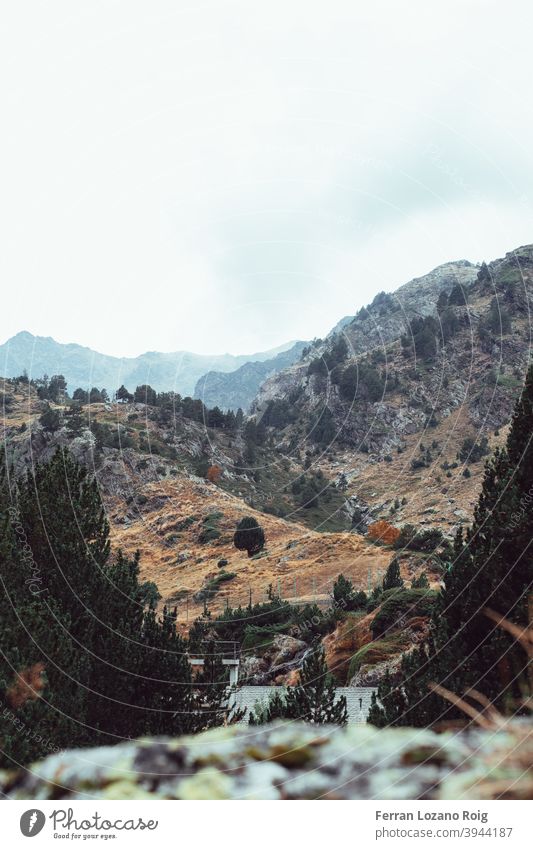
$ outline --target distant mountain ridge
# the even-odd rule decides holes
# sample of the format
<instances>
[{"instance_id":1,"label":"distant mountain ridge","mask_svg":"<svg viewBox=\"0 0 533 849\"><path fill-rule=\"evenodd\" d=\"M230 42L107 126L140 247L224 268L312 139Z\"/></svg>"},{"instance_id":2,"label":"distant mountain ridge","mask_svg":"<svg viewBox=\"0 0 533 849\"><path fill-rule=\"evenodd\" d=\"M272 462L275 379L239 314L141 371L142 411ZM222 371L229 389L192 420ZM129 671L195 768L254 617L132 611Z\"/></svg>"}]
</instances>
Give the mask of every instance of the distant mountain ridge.
<instances>
[{"instance_id":1,"label":"distant mountain ridge","mask_svg":"<svg viewBox=\"0 0 533 849\"><path fill-rule=\"evenodd\" d=\"M60 343L50 337L35 336L27 331L21 331L0 346L0 376L15 377L26 371L31 378L39 378L45 374L64 374L70 393L76 388L105 387L110 393L124 383L131 391L138 385L148 383L158 391L176 391L183 395L192 395L199 379L211 369L224 373L234 371L246 364L259 363L270 360L293 346L291 342L273 349L248 355L202 355L184 351L168 353L147 352L135 357L117 357L103 354L75 343Z\"/></svg>"},{"instance_id":2,"label":"distant mountain ridge","mask_svg":"<svg viewBox=\"0 0 533 849\"><path fill-rule=\"evenodd\" d=\"M262 383L268 378L296 362L300 357L302 352L308 343L297 341L289 349L278 354L274 357L263 361L248 362L231 372L210 371L203 375L197 383L194 392L194 397L202 400L208 408L218 407L237 410L239 408L246 412L257 394Z\"/></svg>"}]
</instances>

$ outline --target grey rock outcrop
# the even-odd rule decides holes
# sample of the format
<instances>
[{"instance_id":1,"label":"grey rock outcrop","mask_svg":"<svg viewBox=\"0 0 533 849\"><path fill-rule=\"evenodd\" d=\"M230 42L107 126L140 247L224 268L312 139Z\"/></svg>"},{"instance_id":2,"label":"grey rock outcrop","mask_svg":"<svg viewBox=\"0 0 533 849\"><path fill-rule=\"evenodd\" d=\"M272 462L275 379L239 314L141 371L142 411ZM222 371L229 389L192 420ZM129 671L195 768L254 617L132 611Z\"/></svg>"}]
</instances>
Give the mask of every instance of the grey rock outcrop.
<instances>
[{"instance_id":1,"label":"grey rock outcrop","mask_svg":"<svg viewBox=\"0 0 533 849\"><path fill-rule=\"evenodd\" d=\"M0 789L4 798L41 800L140 799L349 799L451 799L530 798L533 781L531 767L523 766L532 760L530 726L515 721L497 732L493 730L437 734L431 731L408 728L378 730L370 726L313 726L300 723L276 724L254 728L234 726L216 729L194 737L148 739L126 742L113 746L57 753L25 770L0 774Z\"/></svg>"}]
</instances>

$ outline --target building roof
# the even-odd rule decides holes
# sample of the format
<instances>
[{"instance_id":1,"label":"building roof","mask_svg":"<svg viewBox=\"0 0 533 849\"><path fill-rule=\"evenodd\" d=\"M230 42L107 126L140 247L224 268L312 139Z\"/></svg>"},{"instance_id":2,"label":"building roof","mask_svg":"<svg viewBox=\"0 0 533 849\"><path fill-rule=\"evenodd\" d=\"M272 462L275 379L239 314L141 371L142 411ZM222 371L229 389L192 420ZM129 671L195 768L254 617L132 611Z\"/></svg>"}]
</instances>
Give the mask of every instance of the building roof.
<instances>
[{"instance_id":1,"label":"building roof","mask_svg":"<svg viewBox=\"0 0 533 849\"><path fill-rule=\"evenodd\" d=\"M283 692L285 688L278 686L252 686L246 685L236 689L230 696L229 707L247 711L241 723L247 724L249 720L249 714L253 713L254 707L258 703L266 706L272 694L277 691ZM348 724L361 724L366 722L371 703L371 698L376 689L369 687L337 687L335 696L339 698L344 695L347 703Z\"/></svg>"}]
</instances>

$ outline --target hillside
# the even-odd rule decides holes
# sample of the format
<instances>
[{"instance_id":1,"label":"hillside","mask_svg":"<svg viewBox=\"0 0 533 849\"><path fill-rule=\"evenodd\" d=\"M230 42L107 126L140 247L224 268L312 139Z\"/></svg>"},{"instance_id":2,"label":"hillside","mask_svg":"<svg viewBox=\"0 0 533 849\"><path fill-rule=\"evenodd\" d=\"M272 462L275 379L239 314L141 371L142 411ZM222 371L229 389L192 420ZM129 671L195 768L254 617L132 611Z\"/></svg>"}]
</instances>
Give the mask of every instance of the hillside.
<instances>
[{"instance_id":1,"label":"hillside","mask_svg":"<svg viewBox=\"0 0 533 849\"><path fill-rule=\"evenodd\" d=\"M189 603L179 605L179 621L192 621L203 610L203 602L192 597L220 572L216 564L226 559L225 570L236 574L214 597L211 608L218 611L229 601L230 605L247 604L251 593L256 601L264 600L270 583L285 597L325 600L334 580L343 569L362 589L375 582L386 567L390 555L353 533L325 533L257 511L229 489L243 494L229 469L216 485L194 473L205 439L210 438L213 455L219 462L227 446L227 438L184 417L175 423L172 442L150 417L151 411L142 404L90 405L93 430L81 423L75 435L67 411L57 430L47 430L39 420L46 405L20 384L4 394L4 422L8 453L19 475L33 463L47 461L60 445L67 446L77 459L94 470L107 511L113 544L129 553L140 550L142 579L156 581L164 604L173 604L189 598ZM233 534L240 517L253 514L265 529L267 548L254 560L233 547ZM93 422L108 429L106 439L122 440L123 448L97 447Z\"/></svg>"},{"instance_id":2,"label":"hillside","mask_svg":"<svg viewBox=\"0 0 533 849\"><path fill-rule=\"evenodd\" d=\"M380 295L337 335L308 349L300 362L265 381L252 407L256 420L264 423L279 451L306 458L308 466L337 477L356 513L372 508L374 514L394 516L392 520L443 524L451 528L468 517L476 498L484 457L501 442L530 357L529 303L533 294L533 246L526 246L480 268L466 262L450 263L398 289L393 295Z\"/></svg>"},{"instance_id":3,"label":"hillside","mask_svg":"<svg viewBox=\"0 0 533 849\"><path fill-rule=\"evenodd\" d=\"M133 390L136 385L150 384L158 391L174 390L184 395L192 395L196 384L202 375L213 368L220 372L232 372L248 362L253 363L271 359L288 348L292 343L267 351L237 356L228 354L218 355L201 355L183 351L169 353L147 352L135 357L118 357L106 355L77 344L62 344L49 337L35 336L23 330L0 346L0 374L6 377L16 377L26 371L30 377L40 378L44 375L62 374L66 379L68 388L71 392L78 387L88 389L94 386L105 388L110 395L123 383Z\"/></svg>"},{"instance_id":4,"label":"hillside","mask_svg":"<svg viewBox=\"0 0 533 849\"><path fill-rule=\"evenodd\" d=\"M333 584L341 573L358 589L369 593L380 584L394 552L382 539L362 535L367 526L353 529L354 500L346 492L352 461L347 453L342 473L337 459L311 475L305 463L279 454L266 438L257 446L249 441L248 425L227 430L206 426L202 418L194 419L187 403L169 419L167 408L131 402L77 405L68 400L62 405L40 399L33 385L14 380L5 382L2 401L7 456L16 474L22 475L35 463L48 461L61 445L94 472L109 521L113 551L140 552L140 579L156 583L160 597L159 606L177 607L178 627L185 634L207 606L214 617L226 609L266 602L272 593L296 606L317 604L326 618L318 622L319 634L333 631L336 622L328 620ZM351 658L372 641L371 618L353 615L327 638L329 666L340 682L347 683L357 672L359 684L376 683L374 665L397 663L400 651L415 643L424 634L428 619L408 610L401 621L404 632L353 667ZM259 619L257 637L247 639L244 672L255 683L290 680L314 633L303 633L291 616L280 632ZM425 571L434 588L440 583L441 561L430 552L399 551L401 573L407 585ZM265 531L266 548L252 558L234 548L233 534L241 517L254 516ZM427 502L421 498L419 505L405 505L393 521L401 523L400 514L421 525L428 522L444 527L441 516L427 516ZM457 480L469 507L479 485L481 466L475 478ZM450 530L469 516L459 519L448 509ZM242 457L253 448L253 467ZM375 508L373 519L389 510ZM310 486L313 504L306 503ZM371 463L361 474L369 474Z\"/></svg>"}]
</instances>

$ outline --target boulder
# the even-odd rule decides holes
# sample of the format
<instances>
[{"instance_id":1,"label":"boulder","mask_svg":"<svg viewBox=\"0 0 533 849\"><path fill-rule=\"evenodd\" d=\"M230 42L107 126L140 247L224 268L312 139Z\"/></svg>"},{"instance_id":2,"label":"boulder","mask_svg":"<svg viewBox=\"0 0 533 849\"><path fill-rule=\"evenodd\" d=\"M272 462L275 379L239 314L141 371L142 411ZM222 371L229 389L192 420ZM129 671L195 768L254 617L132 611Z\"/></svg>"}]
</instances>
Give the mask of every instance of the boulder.
<instances>
[{"instance_id":1,"label":"boulder","mask_svg":"<svg viewBox=\"0 0 533 849\"><path fill-rule=\"evenodd\" d=\"M308 648L307 644L301 640L288 635L278 634L273 640L267 652L264 654L264 658L268 661L271 667L276 667L293 660Z\"/></svg>"},{"instance_id":2,"label":"boulder","mask_svg":"<svg viewBox=\"0 0 533 849\"><path fill-rule=\"evenodd\" d=\"M294 722L255 727L236 725L214 729L199 735L175 739L157 738L123 742L113 746L59 752L26 769L0 773L0 791L5 799L59 800L212 799L365 799L482 800L495 798L530 799L533 791L533 739L530 733L531 724L510 720L502 731L474 729L437 734L429 730L406 728L376 729L371 726L315 726Z\"/></svg>"}]
</instances>

